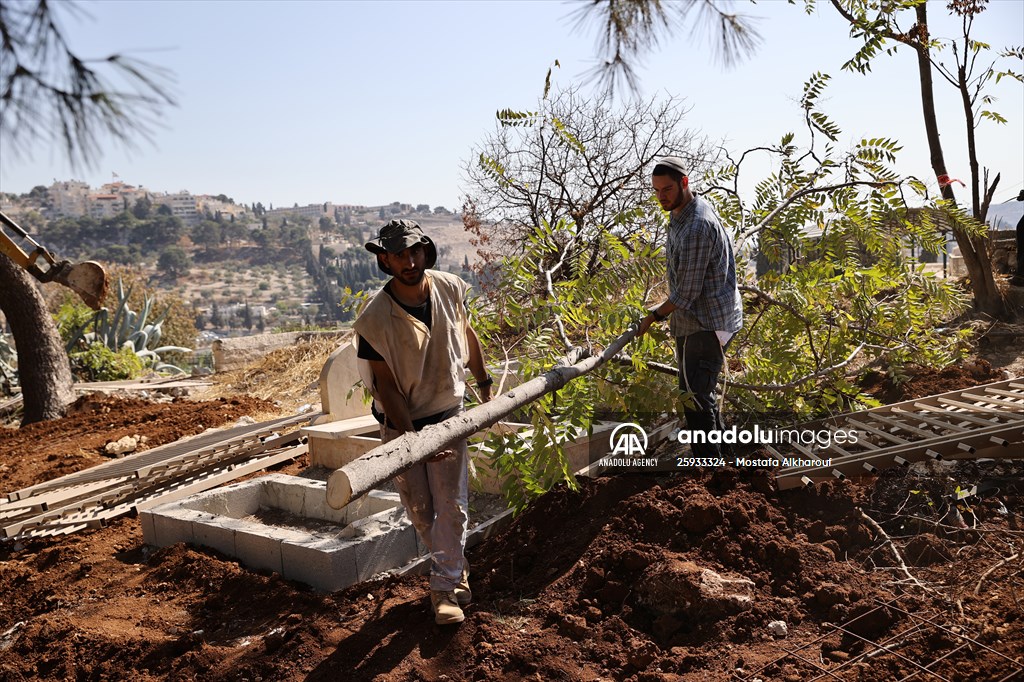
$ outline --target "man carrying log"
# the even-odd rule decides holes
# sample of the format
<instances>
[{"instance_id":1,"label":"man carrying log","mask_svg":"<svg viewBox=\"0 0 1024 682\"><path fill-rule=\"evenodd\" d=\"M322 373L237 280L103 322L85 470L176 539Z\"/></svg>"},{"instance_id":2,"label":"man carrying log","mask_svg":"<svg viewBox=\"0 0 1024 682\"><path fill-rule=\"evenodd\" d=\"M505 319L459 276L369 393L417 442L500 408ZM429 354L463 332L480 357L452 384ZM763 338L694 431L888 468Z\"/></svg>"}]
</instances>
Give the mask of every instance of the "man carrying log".
<instances>
[{"instance_id":1,"label":"man carrying log","mask_svg":"<svg viewBox=\"0 0 1024 682\"><path fill-rule=\"evenodd\" d=\"M670 319L671 332L676 341L680 391L692 396L692 402L683 410L689 430L706 432L723 429L716 393L717 381L725 362L724 351L732 337L742 326L742 300L739 293L732 241L709 203L690 189L685 161L679 157L668 156L657 159L652 175L652 185L661 206L671 214L666 249L669 298L654 308L640 323L638 336L644 334L652 323ZM693 455L704 458L718 458L720 447L715 443L694 441Z\"/></svg>"},{"instance_id":2,"label":"man carrying log","mask_svg":"<svg viewBox=\"0 0 1024 682\"><path fill-rule=\"evenodd\" d=\"M364 246L376 256L379 268L392 277L362 310L353 326L358 336L358 357L368 364L370 376L365 380L374 398L373 411L381 425L383 443L403 435L446 420L462 411L467 366L474 376L482 401L489 401L493 379L487 374L480 341L469 323L465 299L470 286L455 275L432 270L438 256L433 242L413 220L392 220L380 229L378 237ZM435 622L442 625L463 622L463 608L471 602L465 546L468 517L468 453L465 439L394 478L404 508L431 555L430 591Z\"/></svg>"}]
</instances>

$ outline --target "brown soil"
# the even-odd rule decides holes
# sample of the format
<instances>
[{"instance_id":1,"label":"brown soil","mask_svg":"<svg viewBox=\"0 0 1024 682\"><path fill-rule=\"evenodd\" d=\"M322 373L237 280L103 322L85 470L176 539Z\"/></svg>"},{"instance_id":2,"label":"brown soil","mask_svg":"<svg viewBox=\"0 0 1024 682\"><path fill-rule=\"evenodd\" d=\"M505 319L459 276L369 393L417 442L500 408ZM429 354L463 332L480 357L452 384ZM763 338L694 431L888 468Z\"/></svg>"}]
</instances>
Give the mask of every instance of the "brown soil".
<instances>
[{"instance_id":1,"label":"brown soil","mask_svg":"<svg viewBox=\"0 0 1024 682\"><path fill-rule=\"evenodd\" d=\"M972 386L1004 380L1009 376L1001 369L993 367L986 359L976 359L952 365L938 371L909 367L905 375L898 380L879 372L871 372L863 379L862 384L866 392L886 404L952 391Z\"/></svg>"},{"instance_id":2,"label":"brown soil","mask_svg":"<svg viewBox=\"0 0 1024 682\"><path fill-rule=\"evenodd\" d=\"M1021 574L1024 502L1023 468L999 463L971 463L933 470L887 470L878 478L776 493L752 472L727 468L668 476L626 475L579 482L579 491L557 488L534 503L505 530L470 552L475 599L462 626L434 626L423 577L388 577L324 595L272 574L251 571L212 550L182 545L156 550L144 545L138 520L124 517L105 528L61 538L0 543L0 680L10 680L622 680L805 680L829 672L834 680L931 679L921 665L950 680L997 680L1024 669L1024 578ZM104 461L103 445L124 435L146 434L153 446L265 408L261 400L155 403L107 398L82 400L75 415L57 422L0 433L0 491L7 492ZM892 552L861 515L861 509L884 528L922 588L896 568ZM955 488L978 484L978 495L955 503ZM783 639L767 628L771 621L784 621L789 632ZM853 663L884 639L890 650ZM304 462L293 462L279 470L296 474ZM751 599L728 598L731 586ZM735 584L708 578L707 569Z\"/></svg>"}]
</instances>

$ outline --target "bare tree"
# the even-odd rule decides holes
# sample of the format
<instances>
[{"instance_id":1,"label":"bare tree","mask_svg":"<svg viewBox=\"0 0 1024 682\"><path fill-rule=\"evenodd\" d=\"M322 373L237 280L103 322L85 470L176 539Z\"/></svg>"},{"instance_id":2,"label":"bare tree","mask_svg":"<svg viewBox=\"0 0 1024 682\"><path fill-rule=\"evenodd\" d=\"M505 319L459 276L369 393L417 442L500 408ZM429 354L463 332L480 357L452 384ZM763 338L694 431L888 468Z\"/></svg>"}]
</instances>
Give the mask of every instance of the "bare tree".
<instances>
[{"instance_id":1,"label":"bare tree","mask_svg":"<svg viewBox=\"0 0 1024 682\"><path fill-rule=\"evenodd\" d=\"M694 132L681 129L686 110L681 100L675 98L635 100L614 108L610 92L587 98L575 87L541 98L536 112L499 111L496 129L475 149L465 167L468 203L480 224L494 227L478 227L501 254L520 248L537 227L568 220L578 243L585 245L595 227L615 227L620 234L628 234L646 219L645 207L653 211L649 175L656 157L673 153L692 160L695 175L709 167L710 147Z\"/></svg>"},{"instance_id":2,"label":"bare tree","mask_svg":"<svg viewBox=\"0 0 1024 682\"><path fill-rule=\"evenodd\" d=\"M46 0L0 3L0 147L17 155L25 155L37 143L59 143L74 166L95 161L105 135L122 144L130 144L139 136L146 137L162 108L174 103L166 88L168 74L148 64L115 53L99 59L84 59L72 52L52 5ZM25 405L23 424L60 417L73 396L67 355L51 318L31 277L6 257L0 256L0 307L10 323L18 351L19 370ZM61 11L79 12L72 3L60 3ZM113 85L106 74L113 76L122 86Z\"/></svg>"}]
</instances>

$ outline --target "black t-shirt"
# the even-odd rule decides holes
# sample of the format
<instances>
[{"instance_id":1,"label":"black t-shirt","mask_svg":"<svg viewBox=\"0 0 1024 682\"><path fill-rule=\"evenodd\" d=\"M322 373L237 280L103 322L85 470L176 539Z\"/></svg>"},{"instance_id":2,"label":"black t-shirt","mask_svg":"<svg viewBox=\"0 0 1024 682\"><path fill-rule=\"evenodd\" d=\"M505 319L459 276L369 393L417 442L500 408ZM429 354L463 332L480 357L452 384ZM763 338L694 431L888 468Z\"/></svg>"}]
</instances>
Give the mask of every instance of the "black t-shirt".
<instances>
[{"instance_id":1,"label":"black t-shirt","mask_svg":"<svg viewBox=\"0 0 1024 682\"><path fill-rule=\"evenodd\" d=\"M430 330L432 322L432 311L431 300L429 294L425 303L419 306L409 306L404 304L392 293L390 283L383 288L402 308L412 316L425 324ZM385 359L362 336L358 336L357 358L373 361L382 361Z\"/></svg>"}]
</instances>

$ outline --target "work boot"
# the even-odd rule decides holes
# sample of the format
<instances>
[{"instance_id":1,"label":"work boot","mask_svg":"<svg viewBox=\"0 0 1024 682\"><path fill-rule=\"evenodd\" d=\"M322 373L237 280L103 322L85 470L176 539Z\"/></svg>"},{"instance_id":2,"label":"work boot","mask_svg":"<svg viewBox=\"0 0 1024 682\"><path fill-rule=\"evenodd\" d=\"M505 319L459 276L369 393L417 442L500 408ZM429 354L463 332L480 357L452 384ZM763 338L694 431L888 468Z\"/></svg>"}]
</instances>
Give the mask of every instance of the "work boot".
<instances>
[{"instance_id":1,"label":"work boot","mask_svg":"<svg viewBox=\"0 0 1024 682\"><path fill-rule=\"evenodd\" d=\"M459 582L454 588L454 593L459 605L463 607L468 606L472 600L472 592L468 580L469 575L468 570L464 570Z\"/></svg>"},{"instance_id":2,"label":"work boot","mask_svg":"<svg viewBox=\"0 0 1024 682\"><path fill-rule=\"evenodd\" d=\"M431 597L432 606L435 616L435 622L439 625L444 625L460 623L464 620L465 616L457 600L453 591L449 591L431 590Z\"/></svg>"}]
</instances>

